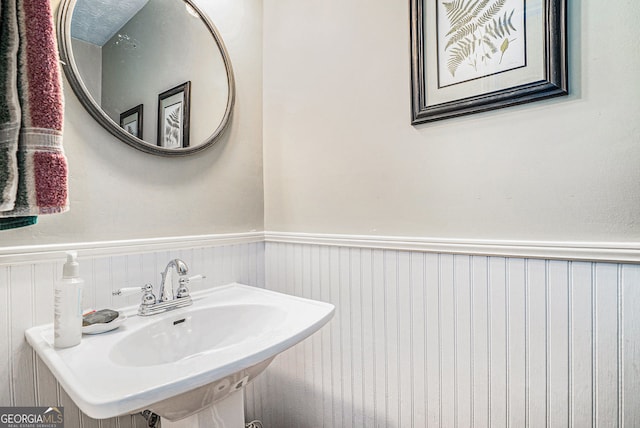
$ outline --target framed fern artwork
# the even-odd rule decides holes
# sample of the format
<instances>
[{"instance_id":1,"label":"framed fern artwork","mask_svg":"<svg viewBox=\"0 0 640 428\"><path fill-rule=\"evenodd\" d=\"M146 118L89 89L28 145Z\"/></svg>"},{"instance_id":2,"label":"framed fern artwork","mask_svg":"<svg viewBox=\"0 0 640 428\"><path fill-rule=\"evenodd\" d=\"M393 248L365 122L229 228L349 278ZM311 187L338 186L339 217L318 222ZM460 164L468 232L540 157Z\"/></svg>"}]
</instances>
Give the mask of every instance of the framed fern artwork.
<instances>
[{"instance_id":1,"label":"framed fern artwork","mask_svg":"<svg viewBox=\"0 0 640 428\"><path fill-rule=\"evenodd\" d=\"M411 16L412 124L435 121L568 94L566 34L566 0L411 0Z\"/></svg>"},{"instance_id":2,"label":"framed fern artwork","mask_svg":"<svg viewBox=\"0 0 640 428\"><path fill-rule=\"evenodd\" d=\"M140 104L120 114L120 127L130 134L142 140L143 138L143 104Z\"/></svg>"},{"instance_id":3,"label":"framed fern artwork","mask_svg":"<svg viewBox=\"0 0 640 428\"><path fill-rule=\"evenodd\" d=\"M157 145L161 147L173 149L189 147L190 113L190 94L191 82L187 81L158 95L158 116Z\"/></svg>"}]
</instances>

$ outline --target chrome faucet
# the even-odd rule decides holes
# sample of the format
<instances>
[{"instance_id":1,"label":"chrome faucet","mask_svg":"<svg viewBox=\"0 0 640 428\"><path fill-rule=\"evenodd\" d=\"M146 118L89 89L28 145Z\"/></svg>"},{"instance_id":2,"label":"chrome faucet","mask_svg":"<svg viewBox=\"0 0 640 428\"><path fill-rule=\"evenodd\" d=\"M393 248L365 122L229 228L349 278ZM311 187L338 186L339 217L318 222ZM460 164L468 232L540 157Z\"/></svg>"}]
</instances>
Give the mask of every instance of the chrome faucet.
<instances>
[{"instance_id":1,"label":"chrome faucet","mask_svg":"<svg viewBox=\"0 0 640 428\"><path fill-rule=\"evenodd\" d=\"M174 299L177 295L177 289L174 294L173 283L173 271L171 270L173 267L180 278L180 282L188 274L188 268L184 261L177 258L170 261L165 268L165 269L161 274L162 278L158 297L159 301L166 301ZM168 290L166 286L168 274L170 283ZM188 297L188 289L186 295L182 297Z\"/></svg>"},{"instance_id":2,"label":"chrome faucet","mask_svg":"<svg viewBox=\"0 0 640 428\"><path fill-rule=\"evenodd\" d=\"M204 279L204 275L197 275L187 278L188 268L185 262L177 258L170 261L161 274L161 282L158 297L157 299L153 293L153 285L147 284L143 287L122 288L113 292L113 296L125 296L143 291L142 301L138 310L138 314L142 316L153 315L181 307L189 306L193 303L187 285L192 281ZM174 281L174 273L178 275L178 280ZM174 282L178 283L174 291Z\"/></svg>"}]
</instances>

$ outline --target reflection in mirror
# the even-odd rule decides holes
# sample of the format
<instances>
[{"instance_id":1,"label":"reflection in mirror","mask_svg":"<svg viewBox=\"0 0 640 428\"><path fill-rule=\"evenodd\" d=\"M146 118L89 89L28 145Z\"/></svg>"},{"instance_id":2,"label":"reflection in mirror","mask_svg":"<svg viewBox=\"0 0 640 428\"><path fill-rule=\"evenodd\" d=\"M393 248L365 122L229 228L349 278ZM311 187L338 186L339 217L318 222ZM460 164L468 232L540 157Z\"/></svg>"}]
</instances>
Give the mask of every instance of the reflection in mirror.
<instances>
[{"instance_id":1,"label":"reflection in mirror","mask_svg":"<svg viewBox=\"0 0 640 428\"><path fill-rule=\"evenodd\" d=\"M229 122L234 99L234 80L226 48L211 21L189 0L62 0L59 16L59 37L64 68L70 84L87 110L110 132L122 140L145 152L164 155L183 155L199 151L215 142Z\"/></svg>"}]
</instances>

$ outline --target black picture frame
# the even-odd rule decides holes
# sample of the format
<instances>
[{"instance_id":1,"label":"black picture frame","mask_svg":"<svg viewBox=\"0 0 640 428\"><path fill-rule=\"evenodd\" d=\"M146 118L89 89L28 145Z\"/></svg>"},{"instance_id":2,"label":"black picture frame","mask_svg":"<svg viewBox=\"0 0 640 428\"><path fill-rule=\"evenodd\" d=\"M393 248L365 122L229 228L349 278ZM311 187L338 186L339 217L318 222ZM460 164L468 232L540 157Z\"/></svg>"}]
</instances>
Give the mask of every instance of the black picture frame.
<instances>
[{"instance_id":1,"label":"black picture frame","mask_svg":"<svg viewBox=\"0 0 640 428\"><path fill-rule=\"evenodd\" d=\"M120 114L120 119L119 123L121 128L123 128L127 132L137 138L141 140L143 139L143 104L140 104Z\"/></svg>"},{"instance_id":2,"label":"black picture frame","mask_svg":"<svg viewBox=\"0 0 640 428\"><path fill-rule=\"evenodd\" d=\"M158 99L157 145L164 148L184 148L189 147L190 109L190 96L191 82L188 81L159 94Z\"/></svg>"},{"instance_id":3,"label":"black picture frame","mask_svg":"<svg viewBox=\"0 0 640 428\"><path fill-rule=\"evenodd\" d=\"M445 9L443 1L449 3L448 8L453 4L468 3L445 0L410 0L411 14L411 57L412 125L446 119L535 101L568 94L567 35L566 0L522 0L522 51L523 64L518 69L499 71L483 75L478 72L478 77L445 86L441 84L441 76L445 76L446 72L440 72L445 65L441 52L447 52L441 46L450 47L447 65L454 68L451 74L455 75L455 60L450 42L463 43L464 38L454 38L456 29L464 31L453 25L449 9ZM543 70L540 76L509 86L509 73L531 66L534 71ZM502 32L504 37L509 39L508 31L514 31L512 39L516 39L516 26L507 21L509 10L494 18L498 23L493 29L504 23L506 28ZM480 81L476 83L470 81L488 79L497 87L484 92L478 90L465 92L467 86L483 87ZM530 52L536 52L539 64L537 68L528 63ZM530 28L544 27L538 37L529 37ZM501 50L503 57L510 44L503 41L496 50ZM478 43L478 36L469 36L469 43ZM471 11L465 19L473 22L475 18ZM496 0L481 3L490 7ZM438 13L441 9L447 12L441 14L439 20ZM466 24L460 19L460 26ZM468 0L469 4L473 5L473 0ZM455 92L450 88L456 85ZM488 25L485 21L476 21ZM501 52L495 52L497 57Z\"/></svg>"}]
</instances>

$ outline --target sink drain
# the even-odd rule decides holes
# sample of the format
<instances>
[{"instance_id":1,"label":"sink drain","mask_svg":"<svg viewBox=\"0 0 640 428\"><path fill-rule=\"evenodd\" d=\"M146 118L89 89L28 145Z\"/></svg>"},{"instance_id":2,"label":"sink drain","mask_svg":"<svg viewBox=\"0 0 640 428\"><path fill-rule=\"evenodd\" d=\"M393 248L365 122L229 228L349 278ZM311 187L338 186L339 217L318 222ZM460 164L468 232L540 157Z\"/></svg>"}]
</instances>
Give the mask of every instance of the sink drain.
<instances>
[{"instance_id":1,"label":"sink drain","mask_svg":"<svg viewBox=\"0 0 640 428\"><path fill-rule=\"evenodd\" d=\"M255 421L250 422L245 425L245 428L263 428L262 422L261 422L257 420L253 420Z\"/></svg>"}]
</instances>

